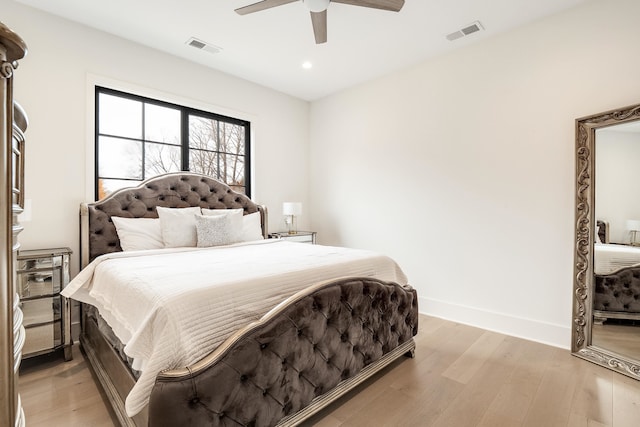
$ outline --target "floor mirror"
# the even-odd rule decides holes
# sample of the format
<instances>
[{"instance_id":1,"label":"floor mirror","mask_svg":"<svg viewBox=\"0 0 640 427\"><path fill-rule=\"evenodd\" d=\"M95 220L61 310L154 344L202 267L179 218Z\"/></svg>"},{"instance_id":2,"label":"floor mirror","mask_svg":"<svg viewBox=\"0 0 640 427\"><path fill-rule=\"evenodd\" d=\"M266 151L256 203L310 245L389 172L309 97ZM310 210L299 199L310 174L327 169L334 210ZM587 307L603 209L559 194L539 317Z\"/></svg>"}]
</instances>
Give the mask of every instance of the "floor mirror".
<instances>
[{"instance_id":1,"label":"floor mirror","mask_svg":"<svg viewBox=\"0 0 640 427\"><path fill-rule=\"evenodd\" d=\"M640 104L639 104L576 119L576 151L575 250L573 300L572 354L640 380Z\"/></svg>"}]
</instances>

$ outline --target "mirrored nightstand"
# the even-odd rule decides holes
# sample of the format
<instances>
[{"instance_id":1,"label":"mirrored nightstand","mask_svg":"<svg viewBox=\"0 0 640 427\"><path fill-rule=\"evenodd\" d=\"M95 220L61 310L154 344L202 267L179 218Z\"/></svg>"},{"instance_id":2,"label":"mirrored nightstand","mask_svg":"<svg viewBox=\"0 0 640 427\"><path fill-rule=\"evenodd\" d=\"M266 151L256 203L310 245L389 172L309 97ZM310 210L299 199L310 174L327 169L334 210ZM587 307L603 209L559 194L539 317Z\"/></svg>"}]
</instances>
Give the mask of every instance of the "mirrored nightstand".
<instances>
[{"instance_id":1,"label":"mirrored nightstand","mask_svg":"<svg viewBox=\"0 0 640 427\"><path fill-rule=\"evenodd\" d=\"M275 232L270 234L269 238L285 239L289 241L293 241L297 242L315 244L316 242L316 231L298 231L294 234L289 234L286 230L281 232Z\"/></svg>"},{"instance_id":2,"label":"mirrored nightstand","mask_svg":"<svg viewBox=\"0 0 640 427\"><path fill-rule=\"evenodd\" d=\"M72 342L70 330L70 305L68 300L60 295L60 291L69 283L69 261L72 251L68 248L54 248L50 249L26 250L18 252L17 289L20 296L21 306L24 317L23 322L26 333L26 339L23 349L23 359L44 354L63 348L65 360L72 360L71 348Z\"/></svg>"}]
</instances>

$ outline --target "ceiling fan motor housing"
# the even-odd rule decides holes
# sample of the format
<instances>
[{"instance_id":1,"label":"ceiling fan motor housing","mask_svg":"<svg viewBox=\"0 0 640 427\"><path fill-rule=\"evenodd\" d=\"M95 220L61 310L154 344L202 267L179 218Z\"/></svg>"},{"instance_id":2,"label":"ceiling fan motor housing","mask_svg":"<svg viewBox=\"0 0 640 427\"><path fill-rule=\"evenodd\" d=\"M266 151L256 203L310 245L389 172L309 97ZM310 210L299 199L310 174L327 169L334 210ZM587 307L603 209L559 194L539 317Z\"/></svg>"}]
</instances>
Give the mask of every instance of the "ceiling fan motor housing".
<instances>
[{"instance_id":1,"label":"ceiling fan motor housing","mask_svg":"<svg viewBox=\"0 0 640 427\"><path fill-rule=\"evenodd\" d=\"M302 1L307 7L311 12L320 12L324 11L328 8L330 1L331 0L302 0Z\"/></svg>"}]
</instances>

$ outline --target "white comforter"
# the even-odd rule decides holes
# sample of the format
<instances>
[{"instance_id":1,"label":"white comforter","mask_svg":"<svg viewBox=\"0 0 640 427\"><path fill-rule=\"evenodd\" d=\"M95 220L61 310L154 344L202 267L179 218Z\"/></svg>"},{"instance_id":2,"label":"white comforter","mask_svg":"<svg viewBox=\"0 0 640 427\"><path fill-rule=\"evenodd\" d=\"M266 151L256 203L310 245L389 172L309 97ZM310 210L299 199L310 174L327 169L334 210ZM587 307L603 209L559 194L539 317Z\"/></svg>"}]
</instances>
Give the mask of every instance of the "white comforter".
<instances>
[{"instance_id":1,"label":"white comforter","mask_svg":"<svg viewBox=\"0 0 640 427\"><path fill-rule=\"evenodd\" d=\"M214 248L185 248L113 253L99 257L81 271L62 292L64 296L94 305L125 346L125 353L134 359L134 368L141 371L141 375L126 400L126 409L129 416L135 415L147 404L155 378L160 371L189 365L199 360L218 346L237 329L260 317L287 297L308 286L325 280L347 276L370 276L403 284L407 283L405 275L394 261L387 257L368 251L288 242L276 239Z\"/></svg>"},{"instance_id":2,"label":"white comforter","mask_svg":"<svg viewBox=\"0 0 640 427\"><path fill-rule=\"evenodd\" d=\"M640 247L636 247L624 245L595 243L594 248L594 274L603 275L611 274L622 268L640 264Z\"/></svg>"}]
</instances>

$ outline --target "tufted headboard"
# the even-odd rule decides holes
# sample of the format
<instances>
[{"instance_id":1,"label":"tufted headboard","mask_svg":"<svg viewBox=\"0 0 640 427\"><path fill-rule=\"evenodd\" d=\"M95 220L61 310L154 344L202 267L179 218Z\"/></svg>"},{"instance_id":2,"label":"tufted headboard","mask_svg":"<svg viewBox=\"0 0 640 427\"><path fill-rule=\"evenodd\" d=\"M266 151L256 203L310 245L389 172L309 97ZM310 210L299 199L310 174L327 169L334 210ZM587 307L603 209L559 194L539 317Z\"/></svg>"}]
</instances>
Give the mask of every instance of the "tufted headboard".
<instances>
[{"instance_id":1,"label":"tufted headboard","mask_svg":"<svg viewBox=\"0 0 640 427\"><path fill-rule=\"evenodd\" d=\"M208 176L189 172L179 172L157 176L143 182L135 187L120 189L102 200L92 203L82 203L80 212L81 236L81 268L100 255L122 250L111 216L133 218L157 218L156 206L173 208L188 207L200 207L210 209L232 209L243 208L245 214L260 212L263 236L267 238L267 211L265 207L257 204L245 195L234 191L227 185Z\"/></svg>"},{"instance_id":2,"label":"tufted headboard","mask_svg":"<svg viewBox=\"0 0 640 427\"><path fill-rule=\"evenodd\" d=\"M599 237L601 243L610 243L609 240L609 226L608 222L600 220L597 220L596 223L597 233Z\"/></svg>"}]
</instances>

